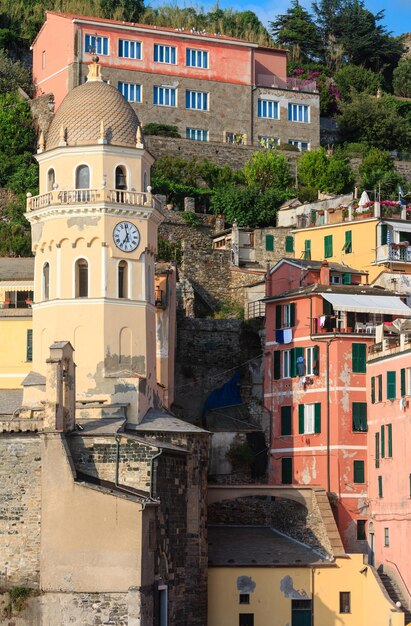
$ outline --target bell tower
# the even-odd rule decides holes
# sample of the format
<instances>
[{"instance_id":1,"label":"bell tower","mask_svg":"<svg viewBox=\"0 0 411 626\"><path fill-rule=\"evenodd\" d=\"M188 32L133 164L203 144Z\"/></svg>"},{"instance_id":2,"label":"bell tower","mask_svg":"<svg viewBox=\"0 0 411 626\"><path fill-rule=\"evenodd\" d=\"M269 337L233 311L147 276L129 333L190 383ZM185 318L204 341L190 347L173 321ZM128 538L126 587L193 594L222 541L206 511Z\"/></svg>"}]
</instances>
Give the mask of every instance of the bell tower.
<instances>
[{"instance_id":1,"label":"bell tower","mask_svg":"<svg viewBox=\"0 0 411 626\"><path fill-rule=\"evenodd\" d=\"M128 422L138 423L148 409L156 404L154 269L158 226L162 219L157 199L150 192L150 169L154 159L145 149L140 126L136 114L117 89L103 82L97 56L90 66L88 81L70 92L62 102L45 137L40 137L37 158L40 170L40 195L28 198L26 216L32 228L32 248L35 255L35 289L33 309L33 370L44 375L49 348L55 341L69 341L73 347L76 366L77 400L128 404Z\"/></svg>"}]
</instances>

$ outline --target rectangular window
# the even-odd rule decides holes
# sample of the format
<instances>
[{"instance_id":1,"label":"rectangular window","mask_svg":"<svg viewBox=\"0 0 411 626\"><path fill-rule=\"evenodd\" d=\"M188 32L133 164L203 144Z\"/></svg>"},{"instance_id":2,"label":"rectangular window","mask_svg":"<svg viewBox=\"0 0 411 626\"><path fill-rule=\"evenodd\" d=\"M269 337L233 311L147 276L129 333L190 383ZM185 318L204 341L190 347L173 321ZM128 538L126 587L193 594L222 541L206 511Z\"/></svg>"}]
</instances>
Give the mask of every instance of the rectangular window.
<instances>
[{"instance_id":1,"label":"rectangular window","mask_svg":"<svg viewBox=\"0 0 411 626\"><path fill-rule=\"evenodd\" d=\"M125 58L132 59L141 60L142 56L141 55L141 42L132 40L118 39L118 56L121 58Z\"/></svg>"},{"instance_id":2,"label":"rectangular window","mask_svg":"<svg viewBox=\"0 0 411 626\"><path fill-rule=\"evenodd\" d=\"M318 346L307 347L305 357L306 365L306 375L309 376L319 375L319 351Z\"/></svg>"},{"instance_id":3,"label":"rectangular window","mask_svg":"<svg viewBox=\"0 0 411 626\"><path fill-rule=\"evenodd\" d=\"M361 484L365 482L364 467L364 461L362 460L355 460L354 459L353 464L354 484Z\"/></svg>"},{"instance_id":4,"label":"rectangular window","mask_svg":"<svg viewBox=\"0 0 411 626\"><path fill-rule=\"evenodd\" d=\"M261 146L266 148L267 149L272 149L280 145L280 141L278 137L277 137L258 135L258 142Z\"/></svg>"},{"instance_id":5,"label":"rectangular window","mask_svg":"<svg viewBox=\"0 0 411 626\"><path fill-rule=\"evenodd\" d=\"M381 447L381 458L385 458L385 427L383 424L381 427L381 441L380 439Z\"/></svg>"},{"instance_id":6,"label":"rectangular window","mask_svg":"<svg viewBox=\"0 0 411 626\"><path fill-rule=\"evenodd\" d=\"M118 82L118 88L126 100L130 102L136 102L141 103L141 85L139 84L128 83Z\"/></svg>"},{"instance_id":7,"label":"rectangular window","mask_svg":"<svg viewBox=\"0 0 411 626\"><path fill-rule=\"evenodd\" d=\"M383 395L382 382L382 374L377 376L378 390L378 402L382 402Z\"/></svg>"},{"instance_id":8,"label":"rectangular window","mask_svg":"<svg viewBox=\"0 0 411 626\"><path fill-rule=\"evenodd\" d=\"M378 476L378 494L379 498L383 498L383 489L382 476Z\"/></svg>"},{"instance_id":9,"label":"rectangular window","mask_svg":"<svg viewBox=\"0 0 411 626\"><path fill-rule=\"evenodd\" d=\"M375 404L375 398L376 400L375 393L375 377L371 377L371 403L374 404Z\"/></svg>"},{"instance_id":10,"label":"rectangular window","mask_svg":"<svg viewBox=\"0 0 411 626\"><path fill-rule=\"evenodd\" d=\"M288 144L297 147L299 151L304 152L309 150L309 143L304 141L296 140L288 140Z\"/></svg>"},{"instance_id":11,"label":"rectangular window","mask_svg":"<svg viewBox=\"0 0 411 626\"><path fill-rule=\"evenodd\" d=\"M279 120L279 105L277 101L266 100L259 97L258 104L258 118L265 118Z\"/></svg>"},{"instance_id":12,"label":"rectangular window","mask_svg":"<svg viewBox=\"0 0 411 626\"><path fill-rule=\"evenodd\" d=\"M292 458L290 457L286 457L281 459L281 480L282 484L291 484L292 482Z\"/></svg>"},{"instance_id":13,"label":"rectangular window","mask_svg":"<svg viewBox=\"0 0 411 626\"><path fill-rule=\"evenodd\" d=\"M288 121L298 122L309 123L309 106L305 105L294 104L288 103Z\"/></svg>"},{"instance_id":14,"label":"rectangular window","mask_svg":"<svg viewBox=\"0 0 411 626\"><path fill-rule=\"evenodd\" d=\"M353 373L366 373L366 344L362 343L352 343L352 369Z\"/></svg>"},{"instance_id":15,"label":"rectangular window","mask_svg":"<svg viewBox=\"0 0 411 626\"><path fill-rule=\"evenodd\" d=\"M288 252L293 253L294 251L294 240L293 236L286 236L285 241L285 252Z\"/></svg>"},{"instance_id":16,"label":"rectangular window","mask_svg":"<svg viewBox=\"0 0 411 626\"><path fill-rule=\"evenodd\" d=\"M354 432L367 432L367 402L352 402L352 428Z\"/></svg>"},{"instance_id":17,"label":"rectangular window","mask_svg":"<svg viewBox=\"0 0 411 626\"><path fill-rule=\"evenodd\" d=\"M274 236L272 235L266 235L265 238L265 247L266 251L274 252Z\"/></svg>"},{"instance_id":18,"label":"rectangular window","mask_svg":"<svg viewBox=\"0 0 411 626\"><path fill-rule=\"evenodd\" d=\"M194 140L199 141L208 141L208 131L203 129L191 128L186 128L186 139Z\"/></svg>"},{"instance_id":19,"label":"rectangular window","mask_svg":"<svg viewBox=\"0 0 411 626\"><path fill-rule=\"evenodd\" d=\"M340 603L339 612L342 613L351 613L351 601L350 592L340 592Z\"/></svg>"},{"instance_id":20,"label":"rectangular window","mask_svg":"<svg viewBox=\"0 0 411 626\"><path fill-rule=\"evenodd\" d=\"M208 64L208 51L201 50L188 48L186 50L186 67L194 67L199 68L208 69L209 65Z\"/></svg>"},{"instance_id":21,"label":"rectangular window","mask_svg":"<svg viewBox=\"0 0 411 626\"><path fill-rule=\"evenodd\" d=\"M342 282L342 280L341 275L330 275L330 284L341 284Z\"/></svg>"},{"instance_id":22,"label":"rectangular window","mask_svg":"<svg viewBox=\"0 0 411 626\"><path fill-rule=\"evenodd\" d=\"M390 528L386 527L384 529L384 547L389 547L390 544L389 539L389 529Z\"/></svg>"},{"instance_id":23,"label":"rectangular window","mask_svg":"<svg viewBox=\"0 0 411 626\"><path fill-rule=\"evenodd\" d=\"M396 397L396 372L394 371L387 371L387 399L395 399Z\"/></svg>"},{"instance_id":24,"label":"rectangular window","mask_svg":"<svg viewBox=\"0 0 411 626\"><path fill-rule=\"evenodd\" d=\"M208 110L208 92L200 92L196 91L186 90L186 109L203 110Z\"/></svg>"},{"instance_id":25,"label":"rectangular window","mask_svg":"<svg viewBox=\"0 0 411 626\"><path fill-rule=\"evenodd\" d=\"M380 467L380 433L378 432L376 433L375 434L375 467L378 468Z\"/></svg>"},{"instance_id":26,"label":"rectangular window","mask_svg":"<svg viewBox=\"0 0 411 626\"><path fill-rule=\"evenodd\" d=\"M279 380L281 376L281 351L277 350L277 351L273 352L273 379L275 380Z\"/></svg>"},{"instance_id":27,"label":"rectangular window","mask_svg":"<svg viewBox=\"0 0 411 626\"><path fill-rule=\"evenodd\" d=\"M388 424L387 427L387 458L392 458L392 424Z\"/></svg>"},{"instance_id":28,"label":"rectangular window","mask_svg":"<svg viewBox=\"0 0 411 626\"><path fill-rule=\"evenodd\" d=\"M346 232L345 230L345 242L343 247L343 251L348 254L352 252L352 232L351 230L347 230Z\"/></svg>"},{"instance_id":29,"label":"rectangular window","mask_svg":"<svg viewBox=\"0 0 411 626\"><path fill-rule=\"evenodd\" d=\"M176 89L171 87L167 87L153 86L153 103L156 105L161 106L176 107Z\"/></svg>"},{"instance_id":30,"label":"rectangular window","mask_svg":"<svg viewBox=\"0 0 411 626\"><path fill-rule=\"evenodd\" d=\"M239 614L239 626L254 626L254 614L248 613L246 614Z\"/></svg>"},{"instance_id":31,"label":"rectangular window","mask_svg":"<svg viewBox=\"0 0 411 626\"><path fill-rule=\"evenodd\" d=\"M176 47L167 45L154 44L154 61L159 63L172 64L176 64Z\"/></svg>"},{"instance_id":32,"label":"rectangular window","mask_svg":"<svg viewBox=\"0 0 411 626\"><path fill-rule=\"evenodd\" d=\"M85 39L85 52L92 54L105 55L105 56L109 54L109 50L108 43L109 41L108 37L97 36L95 35L86 34Z\"/></svg>"},{"instance_id":33,"label":"rectangular window","mask_svg":"<svg viewBox=\"0 0 411 626\"><path fill-rule=\"evenodd\" d=\"M290 436L292 433L292 406L281 406L281 436Z\"/></svg>"},{"instance_id":34,"label":"rectangular window","mask_svg":"<svg viewBox=\"0 0 411 626\"><path fill-rule=\"evenodd\" d=\"M304 245L304 259L307 260L311 260L311 240L305 240Z\"/></svg>"},{"instance_id":35,"label":"rectangular window","mask_svg":"<svg viewBox=\"0 0 411 626\"><path fill-rule=\"evenodd\" d=\"M248 594L240 594L239 597L239 604L249 604L250 602L250 595Z\"/></svg>"},{"instance_id":36,"label":"rectangular window","mask_svg":"<svg viewBox=\"0 0 411 626\"><path fill-rule=\"evenodd\" d=\"M321 403L314 403L310 404L300 404L298 408L299 408L299 434L312 434L321 432Z\"/></svg>"},{"instance_id":37,"label":"rectangular window","mask_svg":"<svg viewBox=\"0 0 411 626\"><path fill-rule=\"evenodd\" d=\"M33 330L31 329L27 329L26 342L26 361L31 362L32 360L32 344Z\"/></svg>"},{"instance_id":38,"label":"rectangular window","mask_svg":"<svg viewBox=\"0 0 411 626\"><path fill-rule=\"evenodd\" d=\"M295 324L295 303L292 303L284 305L284 328L290 328L294 326Z\"/></svg>"},{"instance_id":39,"label":"rectangular window","mask_svg":"<svg viewBox=\"0 0 411 626\"><path fill-rule=\"evenodd\" d=\"M333 237L332 235L328 235L324 237L324 256L325 258L329 258L333 256Z\"/></svg>"},{"instance_id":40,"label":"rectangular window","mask_svg":"<svg viewBox=\"0 0 411 626\"><path fill-rule=\"evenodd\" d=\"M357 520L357 540L362 541L366 540L367 539L366 534L366 520Z\"/></svg>"},{"instance_id":41,"label":"rectangular window","mask_svg":"<svg viewBox=\"0 0 411 626\"><path fill-rule=\"evenodd\" d=\"M285 350L282 352L283 358L283 378L290 378L291 376L291 350Z\"/></svg>"}]
</instances>

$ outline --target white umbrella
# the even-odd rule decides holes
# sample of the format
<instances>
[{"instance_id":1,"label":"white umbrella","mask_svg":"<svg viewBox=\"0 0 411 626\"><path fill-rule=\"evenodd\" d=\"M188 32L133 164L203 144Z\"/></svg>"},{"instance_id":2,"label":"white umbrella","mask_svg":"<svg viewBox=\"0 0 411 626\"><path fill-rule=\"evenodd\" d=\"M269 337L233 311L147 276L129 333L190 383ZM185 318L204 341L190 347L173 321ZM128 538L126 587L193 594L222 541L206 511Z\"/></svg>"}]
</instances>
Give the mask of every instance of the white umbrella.
<instances>
[{"instance_id":1,"label":"white umbrella","mask_svg":"<svg viewBox=\"0 0 411 626\"><path fill-rule=\"evenodd\" d=\"M366 203L370 202L370 199L366 191L363 191L359 202L359 206L363 208Z\"/></svg>"}]
</instances>

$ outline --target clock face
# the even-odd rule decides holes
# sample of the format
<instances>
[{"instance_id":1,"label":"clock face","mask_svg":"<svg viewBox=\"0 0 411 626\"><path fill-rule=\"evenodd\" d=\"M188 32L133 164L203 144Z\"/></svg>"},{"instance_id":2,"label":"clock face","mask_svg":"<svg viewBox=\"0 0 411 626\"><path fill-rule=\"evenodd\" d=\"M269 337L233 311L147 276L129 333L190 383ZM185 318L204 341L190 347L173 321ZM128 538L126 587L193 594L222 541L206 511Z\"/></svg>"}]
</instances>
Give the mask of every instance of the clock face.
<instances>
[{"instance_id":1,"label":"clock face","mask_svg":"<svg viewBox=\"0 0 411 626\"><path fill-rule=\"evenodd\" d=\"M132 223L127 221L122 221L117 224L114 228L113 233L113 238L116 246L121 250L125 252L131 252L135 250L138 246L140 241L140 235L139 231L136 226Z\"/></svg>"}]
</instances>

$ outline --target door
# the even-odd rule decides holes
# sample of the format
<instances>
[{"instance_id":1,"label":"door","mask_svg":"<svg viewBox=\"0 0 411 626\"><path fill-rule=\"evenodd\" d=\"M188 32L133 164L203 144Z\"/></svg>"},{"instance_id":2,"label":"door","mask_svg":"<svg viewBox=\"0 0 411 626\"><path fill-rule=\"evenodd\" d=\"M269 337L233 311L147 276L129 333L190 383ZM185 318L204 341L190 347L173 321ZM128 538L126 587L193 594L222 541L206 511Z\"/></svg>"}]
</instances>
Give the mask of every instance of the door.
<instances>
[{"instance_id":1,"label":"door","mask_svg":"<svg viewBox=\"0 0 411 626\"><path fill-rule=\"evenodd\" d=\"M292 600L292 626L312 626L312 604L311 600Z\"/></svg>"}]
</instances>

